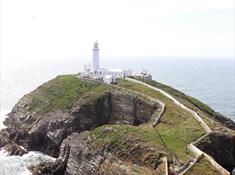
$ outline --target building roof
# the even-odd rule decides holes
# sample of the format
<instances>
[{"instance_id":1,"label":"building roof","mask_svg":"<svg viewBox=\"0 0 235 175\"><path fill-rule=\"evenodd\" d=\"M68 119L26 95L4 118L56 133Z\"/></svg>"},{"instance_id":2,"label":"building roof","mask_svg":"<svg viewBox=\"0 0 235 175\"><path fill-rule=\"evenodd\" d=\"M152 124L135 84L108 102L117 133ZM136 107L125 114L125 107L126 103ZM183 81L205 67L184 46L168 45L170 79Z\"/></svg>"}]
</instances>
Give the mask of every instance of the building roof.
<instances>
[{"instance_id":1,"label":"building roof","mask_svg":"<svg viewBox=\"0 0 235 175\"><path fill-rule=\"evenodd\" d=\"M124 69L108 69L108 71L113 72L119 72L119 73L124 71Z\"/></svg>"},{"instance_id":2,"label":"building roof","mask_svg":"<svg viewBox=\"0 0 235 175\"><path fill-rule=\"evenodd\" d=\"M114 76L110 75L105 75L104 78L106 79L110 79Z\"/></svg>"},{"instance_id":3,"label":"building roof","mask_svg":"<svg viewBox=\"0 0 235 175\"><path fill-rule=\"evenodd\" d=\"M120 73L124 71L126 70L124 69L116 69L110 68L112 69L108 68L107 69L105 68L99 68L98 71L102 71L111 72L116 72Z\"/></svg>"}]
</instances>

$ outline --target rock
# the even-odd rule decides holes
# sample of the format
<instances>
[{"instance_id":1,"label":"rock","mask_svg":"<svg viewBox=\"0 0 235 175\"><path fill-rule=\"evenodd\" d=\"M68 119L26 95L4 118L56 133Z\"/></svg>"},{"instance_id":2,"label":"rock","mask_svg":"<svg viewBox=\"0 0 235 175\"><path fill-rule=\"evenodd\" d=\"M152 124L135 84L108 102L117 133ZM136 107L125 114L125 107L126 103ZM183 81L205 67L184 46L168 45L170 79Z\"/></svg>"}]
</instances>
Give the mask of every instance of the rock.
<instances>
[{"instance_id":1,"label":"rock","mask_svg":"<svg viewBox=\"0 0 235 175\"><path fill-rule=\"evenodd\" d=\"M103 128L102 132L104 133L113 131L113 128L111 127L106 127L104 128Z\"/></svg>"},{"instance_id":2,"label":"rock","mask_svg":"<svg viewBox=\"0 0 235 175\"><path fill-rule=\"evenodd\" d=\"M229 133L217 132L213 132L210 134L199 142L199 143L196 144L197 147L213 157L217 162L230 172L232 172L234 167L235 167L235 133L231 132Z\"/></svg>"},{"instance_id":3,"label":"rock","mask_svg":"<svg viewBox=\"0 0 235 175\"><path fill-rule=\"evenodd\" d=\"M159 105L143 99L133 94L122 92L115 92L103 94L82 105L78 102L74 102L74 106L68 111L55 110L44 114L33 112L30 111L30 100L34 93L26 95L16 104L6 121L7 127L5 131L8 139L24 147L28 150L36 150L45 153L54 157L58 157L61 144L65 138L75 132L80 132L92 129L98 126L106 124L132 124L136 125L148 122L152 115Z\"/></svg>"},{"instance_id":4,"label":"rock","mask_svg":"<svg viewBox=\"0 0 235 175\"><path fill-rule=\"evenodd\" d=\"M0 148L4 147L6 145L11 143L11 140L9 140L8 135L7 131L6 133L5 130L0 130Z\"/></svg>"},{"instance_id":5,"label":"rock","mask_svg":"<svg viewBox=\"0 0 235 175\"><path fill-rule=\"evenodd\" d=\"M144 143L130 135L123 135L118 142L119 146L114 140L110 142L105 140L104 145L88 145L97 139L101 139L96 135L90 135L84 138L80 133L87 130L91 130L102 125L133 125L137 126L149 122L153 114L161 110L161 105L134 93L127 92L123 90L118 91L113 89L107 92L97 93L93 98L89 98L89 94L75 100L71 106L65 109L57 108L48 111L32 110L33 97L37 92L37 97L41 99L40 92L34 91L24 96L15 106L4 123L8 127L0 132L0 147L4 147L8 150L10 155L22 155L28 152L20 147L22 146L28 150L40 151L57 158L55 162L45 163L40 163L39 165L29 167L30 171L35 175L41 174L60 175L75 175L79 174L84 175L88 174L91 175L108 175L135 174L136 167L141 167L138 174L144 174L147 169L152 175L162 171L158 168L163 166L163 157L169 157L169 154L164 151L160 150L155 146ZM235 159L234 152L234 136L223 133L213 133L200 142L198 146L213 157L231 171L234 166ZM115 131L112 126L105 126L101 133L108 135ZM47 107L50 105L47 98L43 98L42 104ZM55 98L60 98L60 88ZM88 88L88 85L83 84L84 88Z\"/></svg>"},{"instance_id":6,"label":"rock","mask_svg":"<svg viewBox=\"0 0 235 175\"><path fill-rule=\"evenodd\" d=\"M70 149L69 145L64 145L64 147L62 149L60 157L55 160L57 161L53 162L41 163L35 166L28 167L29 170L31 171L32 175L42 175L40 174L46 175L44 174L51 175L63 175L66 169L67 165L68 158L70 153Z\"/></svg>"},{"instance_id":7,"label":"rock","mask_svg":"<svg viewBox=\"0 0 235 175\"><path fill-rule=\"evenodd\" d=\"M27 150L20 146L15 144L8 144L4 146L3 149L7 151L9 156L16 155L22 156L23 154L27 154L28 152Z\"/></svg>"},{"instance_id":8,"label":"rock","mask_svg":"<svg viewBox=\"0 0 235 175\"><path fill-rule=\"evenodd\" d=\"M69 175L86 174L94 175L99 174L105 175L114 174L130 174L133 170L124 165L124 162L128 160L129 164L147 167L151 170L155 171L158 167L158 165L162 163L161 158L167 154L147 145L143 144L136 144L133 140L127 141L129 145L125 151L112 147L112 145L105 145L105 147L97 149L90 148L87 144L87 140L84 140L78 133L74 133L74 134L70 136L64 140L61 146L60 157L63 157L65 151L65 147L69 147L70 149L69 155L67 160L66 166L63 163L63 167L66 167L66 169L64 173ZM49 167L58 167L58 163L56 161L53 165L49 165ZM45 172L42 168L40 168L41 172Z\"/></svg>"}]
</instances>

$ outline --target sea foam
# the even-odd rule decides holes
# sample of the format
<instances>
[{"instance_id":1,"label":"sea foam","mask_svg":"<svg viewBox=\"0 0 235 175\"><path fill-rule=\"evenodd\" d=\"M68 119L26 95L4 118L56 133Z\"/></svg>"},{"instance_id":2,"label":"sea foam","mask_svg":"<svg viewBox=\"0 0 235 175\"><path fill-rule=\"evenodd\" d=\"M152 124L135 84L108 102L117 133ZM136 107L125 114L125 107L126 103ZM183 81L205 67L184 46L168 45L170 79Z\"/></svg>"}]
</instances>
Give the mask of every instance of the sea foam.
<instances>
[{"instance_id":1,"label":"sea foam","mask_svg":"<svg viewBox=\"0 0 235 175\"><path fill-rule=\"evenodd\" d=\"M41 162L46 162L53 161L56 159L55 158L48 156L40 152L35 151L31 151L27 154L25 154L22 156L8 156L8 154L4 149L0 149L0 174L3 175L10 175L8 174L15 175L29 175L31 174L29 170L26 168L29 167L31 165L36 165ZM0 123L0 129L4 128L5 127L3 123L4 119L8 116L5 115L10 111L4 110L2 112L1 110Z\"/></svg>"}]
</instances>

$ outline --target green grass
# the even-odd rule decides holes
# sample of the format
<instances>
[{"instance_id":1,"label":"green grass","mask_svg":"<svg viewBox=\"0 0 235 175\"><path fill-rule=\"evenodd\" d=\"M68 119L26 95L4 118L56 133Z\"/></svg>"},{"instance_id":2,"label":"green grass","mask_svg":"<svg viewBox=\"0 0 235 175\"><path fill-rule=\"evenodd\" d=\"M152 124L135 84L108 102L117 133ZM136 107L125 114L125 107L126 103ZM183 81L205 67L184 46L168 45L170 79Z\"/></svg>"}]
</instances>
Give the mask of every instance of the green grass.
<instances>
[{"instance_id":1,"label":"green grass","mask_svg":"<svg viewBox=\"0 0 235 175\"><path fill-rule=\"evenodd\" d=\"M95 98L104 93L110 91L110 87L109 87L105 85L89 83L80 80L73 75L64 75L62 76L57 76L56 78L49 81L45 83L39 87L34 91L33 92L31 97L30 110L31 112L35 111L36 112L45 113L58 109L64 111L72 108L75 102L79 101L80 103L84 103L90 100Z\"/></svg>"},{"instance_id":2,"label":"green grass","mask_svg":"<svg viewBox=\"0 0 235 175\"><path fill-rule=\"evenodd\" d=\"M89 131L86 131L80 134L86 138L90 137L91 139L88 143L91 148L95 149L104 147L106 145L112 145L112 147L119 149L127 149L129 145L128 142L131 138L131 140L136 142L137 143L142 143L150 145L156 147L160 149L164 149L164 148L159 137L158 137L155 129L151 127L147 127L144 125L137 126L129 125L105 125L98 127L93 130ZM113 129L109 131L104 132L104 129L108 127Z\"/></svg>"},{"instance_id":3,"label":"green grass","mask_svg":"<svg viewBox=\"0 0 235 175\"><path fill-rule=\"evenodd\" d=\"M219 126L222 126L218 123L214 121L221 118L221 114L220 114L216 112L211 108L207 105L194 98L183 93L171 87L160 83L153 80L141 80L148 84L163 90L164 91L168 93L174 97L183 104L189 108L199 113L200 115L205 117L205 121L209 126L212 129L214 129Z\"/></svg>"},{"instance_id":4,"label":"green grass","mask_svg":"<svg viewBox=\"0 0 235 175\"><path fill-rule=\"evenodd\" d=\"M145 94L156 98L162 101L166 105L166 109L165 113L164 113L160 123L158 124L156 128L159 132L163 142L166 144L168 150L174 154L176 154L180 159L184 161L188 159L189 153L186 152L186 148L187 144L188 144L200 137L200 136L204 134L204 130L202 128L198 123L193 117L193 116L184 110L175 105L171 100L160 93L144 86L140 84L135 83L123 80L119 80L118 83L119 86L136 91L141 92ZM158 137L157 134L156 137Z\"/></svg>"},{"instance_id":5,"label":"green grass","mask_svg":"<svg viewBox=\"0 0 235 175\"><path fill-rule=\"evenodd\" d=\"M187 160L189 154L184 151L187 144L200 137L204 132L195 119L188 113L177 106L169 99L161 94L142 85L122 80L118 82L118 86L124 87L128 89L135 90L159 99L166 104L166 110L163 116L162 121L155 129L149 126L150 125L136 127L132 126L118 126L122 129L115 128L118 132L109 136L103 135L101 140L97 140L97 142L111 142L120 146L125 146L122 142L121 135L125 133L132 133L133 137L140 139L144 142L157 146L161 146L165 150L177 155L182 160ZM34 91L31 96L30 110L44 114L58 109L63 111L70 110L73 106L73 105L78 103L81 105L100 97L100 95L110 92L115 88L102 84L85 82L80 80L73 75L62 75L64 76L59 76L52 80L45 83ZM99 127L93 131L99 133ZM99 145L101 143L95 143L95 145Z\"/></svg>"},{"instance_id":6,"label":"green grass","mask_svg":"<svg viewBox=\"0 0 235 175\"><path fill-rule=\"evenodd\" d=\"M220 173L212 166L211 166L210 162L209 162L204 158L201 159L193 166L184 174L187 175L201 175L199 174L208 175L220 175Z\"/></svg>"},{"instance_id":7,"label":"green grass","mask_svg":"<svg viewBox=\"0 0 235 175\"><path fill-rule=\"evenodd\" d=\"M210 113L208 114L213 115L214 111L207 105L194 98L183 93L171 87L160 83L153 80L144 80L144 82L148 84L163 90L164 91L170 94L176 98L178 100L187 106L192 109L196 109L195 107L199 108L200 109L205 112Z\"/></svg>"}]
</instances>

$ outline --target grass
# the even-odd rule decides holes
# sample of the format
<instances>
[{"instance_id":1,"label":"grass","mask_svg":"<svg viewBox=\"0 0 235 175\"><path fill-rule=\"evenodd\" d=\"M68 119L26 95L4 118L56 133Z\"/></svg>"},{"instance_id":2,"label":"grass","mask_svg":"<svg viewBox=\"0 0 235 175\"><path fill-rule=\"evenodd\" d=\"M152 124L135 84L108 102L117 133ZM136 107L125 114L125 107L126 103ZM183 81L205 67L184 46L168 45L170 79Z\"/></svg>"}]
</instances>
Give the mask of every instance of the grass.
<instances>
[{"instance_id":1,"label":"grass","mask_svg":"<svg viewBox=\"0 0 235 175\"><path fill-rule=\"evenodd\" d=\"M203 111L209 113L207 114L213 115L214 112L216 112L207 105L194 98L183 93L171 87L157 82L153 80L144 80L144 82L148 84L163 90L164 91L170 94L176 98L178 100L184 104L188 107L194 110L196 110L196 108L198 108Z\"/></svg>"},{"instance_id":2,"label":"grass","mask_svg":"<svg viewBox=\"0 0 235 175\"><path fill-rule=\"evenodd\" d=\"M102 148L103 146L111 144L114 147L120 149L126 149L128 145L126 145L125 138L130 138L139 143L149 144L150 145L156 147L160 149L164 149L164 148L159 137L158 137L155 129L150 127L146 127L145 125L136 126L130 125L105 125L98 127L93 130L89 131L86 131L80 134L84 137L90 137L91 139L89 143L88 143L91 147L95 149L98 148ZM104 132L105 127L112 128L110 131Z\"/></svg>"},{"instance_id":3,"label":"grass","mask_svg":"<svg viewBox=\"0 0 235 175\"><path fill-rule=\"evenodd\" d=\"M211 129L216 129L216 127L220 126L222 126L218 123L214 121L222 115L216 112L211 108L207 105L194 98L183 93L171 87L160 83L153 80L141 80L148 84L163 90L164 91L168 93L174 97L183 104L189 108L197 112L202 116L204 116L204 119Z\"/></svg>"},{"instance_id":4,"label":"grass","mask_svg":"<svg viewBox=\"0 0 235 175\"><path fill-rule=\"evenodd\" d=\"M201 174L206 175L220 175L220 173L212 166L211 166L210 162L209 162L204 158L201 159L193 166L184 174L187 175L197 175Z\"/></svg>"},{"instance_id":5,"label":"grass","mask_svg":"<svg viewBox=\"0 0 235 175\"><path fill-rule=\"evenodd\" d=\"M175 105L171 100L160 93L155 91L140 84L135 83L119 79L117 85L124 88L140 92L160 100L166 105L166 110L160 122L155 129L148 124L138 126L122 125L116 125L108 126L112 128L112 130L108 132L104 132L104 128L108 125L98 127L93 130L81 133L82 137L90 138L88 143L90 147L95 148L102 147L108 144L124 151L129 146L125 140L126 138L130 138L139 143L143 143L157 148L173 154L179 158L183 162L187 161L191 154L186 151L186 146L193 141L197 139L205 132L195 119L187 112ZM102 84L85 82L80 80L74 75L65 75L56 77L56 78L45 83L30 94L30 99L29 110L32 111L44 114L58 109L64 111L69 111L76 103L84 104L99 97L104 94L110 92L115 89L110 86ZM205 110L209 110L205 105L200 103L197 100L187 96L180 92L167 86L152 81L147 83L155 86L167 92L175 97L184 104L192 109L197 108L196 104Z\"/></svg>"},{"instance_id":6,"label":"grass","mask_svg":"<svg viewBox=\"0 0 235 175\"><path fill-rule=\"evenodd\" d=\"M125 87L125 88L144 93L145 94L156 98L162 101L166 106L166 110L162 117L161 121L154 130L157 130L159 133L163 143L166 145L166 149L170 152L177 155L181 160L185 161L188 159L189 153L186 152L186 146L190 143L198 138L205 133L202 128L194 118L189 113L175 105L171 100L160 93L144 86L140 84L135 83L124 80L118 80L118 86ZM154 137L159 137L159 135L155 135Z\"/></svg>"},{"instance_id":7,"label":"grass","mask_svg":"<svg viewBox=\"0 0 235 175\"><path fill-rule=\"evenodd\" d=\"M75 102L79 101L80 103L84 103L87 101L91 100L91 99L99 96L101 94L110 91L110 87L109 87L105 85L88 83L80 80L74 75L65 75L61 76L57 76L56 78L49 81L45 83L39 87L32 93L30 107L30 111L33 112L33 111L43 113L43 114L57 109L64 111L72 108Z\"/></svg>"}]
</instances>

